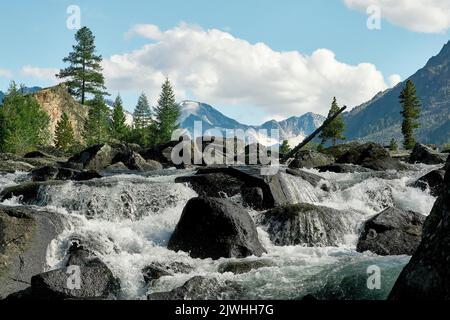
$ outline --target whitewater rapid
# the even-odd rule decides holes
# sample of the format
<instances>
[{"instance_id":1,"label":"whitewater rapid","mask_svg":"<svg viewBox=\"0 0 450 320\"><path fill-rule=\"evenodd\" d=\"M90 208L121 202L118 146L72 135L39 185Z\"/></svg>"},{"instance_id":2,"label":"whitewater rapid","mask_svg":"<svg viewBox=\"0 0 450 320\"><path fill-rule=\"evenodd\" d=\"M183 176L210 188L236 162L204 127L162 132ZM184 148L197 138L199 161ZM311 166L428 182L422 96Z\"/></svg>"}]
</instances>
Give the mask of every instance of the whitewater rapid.
<instances>
[{"instance_id":1,"label":"whitewater rapid","mask_svg":"<svg viewBox=\"0 0 450 320\"><path fill-rule=\"evenodd\" d=\"M174 183L176 177L192 174L193 171L168 170L150 175L116 175L85 182L67 182L61 185L43 187L40 191L37 209L61 213L66 219L64 232L50 244L47 254L47 270L62 267L65 253L73 241L81 241L101 258L121 281L121 299L146 299L147 293L169 291L197 275L213 277L221 281L233 280L243 286L242 299L300 299L308 293L324 299L382 299L386 297L404 265L410 260L407 256L382 257L366 253L362 254L355 251L359 228L363 222L390 205L428 215L436 199L427 192L407 186L437 166L417 165L415 171L402 172L337 174L333 173L320 173L315 170L307 170L329 180L330 192L314 187L297 177L283 174L284 185L289 189L291 201L318 204L346 211L351 214L355 227L339 247L311 247L295 246L279 247L272 244L268 235L262 228L258 228L260 240L268 252L262 257L272 261L274 265L238 275L218 273L218 266L223 262L237 259L203 260L190 258L187 253L169 251L166 246L188 200L198 195L188 185ZM141 270L152 262L182 262L193 267L192 273L160 278L151 288L146 287ZM382 290L367 290L367 267L376 264L382 271ZM0 189L24 182L28 179L27 173L0 174ZM20 205L20 199L14 198L2 203L6 205ZM256 211L248 210L252 217L256 216ZM233 201L240 202L239 197L233 197Z\"/></svg>"}]
</instances>

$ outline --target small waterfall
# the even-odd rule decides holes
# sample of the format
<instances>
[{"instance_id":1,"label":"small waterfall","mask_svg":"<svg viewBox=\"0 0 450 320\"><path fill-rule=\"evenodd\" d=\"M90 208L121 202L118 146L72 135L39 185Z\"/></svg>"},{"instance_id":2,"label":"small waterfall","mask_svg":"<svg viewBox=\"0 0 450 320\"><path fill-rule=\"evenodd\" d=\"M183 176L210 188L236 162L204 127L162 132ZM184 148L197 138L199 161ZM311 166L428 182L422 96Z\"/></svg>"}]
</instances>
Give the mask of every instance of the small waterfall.
<instances>
[{"instance_id":1,"label":"small waterfall","mask_svg":"<svg viewBox=\"0 0 450 320\"><path fill-rule=\"evenodd\" d=\"M279 199L275 199L277 204L286 204L309 203L317 203L319 200L317 194L321 192L314 187L308 182L301 178L282 172L272 178L271 185L272 193Z\"/></svg>"}]
</instances>

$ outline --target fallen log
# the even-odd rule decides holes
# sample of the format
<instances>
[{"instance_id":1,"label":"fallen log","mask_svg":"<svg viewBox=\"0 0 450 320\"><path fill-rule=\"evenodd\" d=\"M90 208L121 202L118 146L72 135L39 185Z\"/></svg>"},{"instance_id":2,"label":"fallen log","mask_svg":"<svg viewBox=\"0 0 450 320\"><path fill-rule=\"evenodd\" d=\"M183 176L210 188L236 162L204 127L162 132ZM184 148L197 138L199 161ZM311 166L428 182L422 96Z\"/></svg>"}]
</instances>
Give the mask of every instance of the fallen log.
<instances>
[{"instance_id":1,"label":"fallen log","mask_svg":"<svg viewBox=\"0 0 450 320\"><path fill-rule=\"evenodd\" d=\"M348 108L344 106L337 112L331 117L326 119L323 124L310 135L306 138L298 145L287 154L283 156L281 162L285 162L290 158L294 157L299 151L311 141L324 129L343 112Z\"/></svg>"}]
</instances>

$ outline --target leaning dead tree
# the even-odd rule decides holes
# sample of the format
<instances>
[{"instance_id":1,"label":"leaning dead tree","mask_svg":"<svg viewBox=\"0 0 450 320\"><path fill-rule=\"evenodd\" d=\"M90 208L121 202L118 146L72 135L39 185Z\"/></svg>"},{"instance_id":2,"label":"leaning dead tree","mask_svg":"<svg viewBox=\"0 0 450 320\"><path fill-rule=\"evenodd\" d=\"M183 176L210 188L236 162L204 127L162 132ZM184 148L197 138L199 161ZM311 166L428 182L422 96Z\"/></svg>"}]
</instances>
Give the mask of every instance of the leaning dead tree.
<instances>
[{"instance_id":1,"label":"leaning dead tree","mask_svg":"<svg viewBox=\"0 0 450 320\"><path fill-rule=\"evenodd\" d=\"M326 119L323 124L304 140L291 151L287 154L283 156L282 161L282 162L286 162L289 159L293 157L305 146L311 141L325 128L344 111L348 107L344 106L337 112L331 117Z\"/></svg>"}]
</instances>

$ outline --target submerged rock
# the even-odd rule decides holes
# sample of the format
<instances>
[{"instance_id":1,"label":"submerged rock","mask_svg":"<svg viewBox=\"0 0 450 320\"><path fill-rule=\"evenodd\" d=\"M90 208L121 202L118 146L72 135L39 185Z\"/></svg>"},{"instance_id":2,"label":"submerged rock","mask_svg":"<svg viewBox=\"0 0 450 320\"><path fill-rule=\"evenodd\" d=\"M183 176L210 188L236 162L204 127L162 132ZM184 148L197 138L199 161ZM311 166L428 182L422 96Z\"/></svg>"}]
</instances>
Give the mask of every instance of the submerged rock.
<instances>
[{"instance_id":1,"label":"submerged rock","mask_svg":"<svg viewBox=\"0 0 450 320\"><path fill-rule=\"evenodd\" d=\"M303 150L296 154L295 158L290 162L289 167L293 169L304 168L313 168L332 164L335 160L333 156L332 156L315 151L309 150Z\"/></svg>"},{"instance_id":2,"label":"submerged rock","mask_svg":"<svg viewBox=\"0 0 450 320\"><path fill-rule=\"evenodd\" d=\"M426 220L423 229L422 241L408 264L403 270L389 296L390 300L446 300L450 299L450 270L449 266L450 256L450 173L448 170L445 177L443 190Z\"/></svg>"},{"instance_id":3,"label":"submerged rock","mask_svg":"<svg viewBox=\"0 0 450 320\"><path fill-rule=\"evenodd\" d=\"M430 190L430 194L436 197L440 195L442 193L444 184L445 171L443 170L434 170L422 177L417 180L412 186L420 189L424 191L428 189Z\"/></svg>"},{"instance_id":4,"label":"submerged rock","mask_svg":"<svg viewBox=\"0 0 450 320\"><path fill-rule=\"evenodd\" d=\"M430 165L436 164L440 164L445 162L445 156L435 151L429 147L419 143L417 143L414 148L409 158L409 162L412 163L422 163Z\"/></svg>"},{"instance_id":5,"label":"submerged rock","mask_svg":"<svg viewBox=\"0 0 450 320\"><path fill-rule=\"evenodd\" d=\"M236 274L242 274L247 273L253 270L262 268L267 267L271 267L275 265L272 261L265 259L259 259L257 260L246 260L230 261L224 262L219 265L218 270L220 273L224 273L229 272Z\"/></svg>"},{"instance_id":6,"label":"submerged rock","mask_svg":"<svg viewBox=\"0 0 450 320\"><path fill-rule=\"evenodd\" d=\"M207 258L218 259L222 257L227 258L235 257L240 258L253 255L260 256L266 252L259 241L257 231L253 221L245 209L225 199L211 198L194 198L189 201L184 209L176 228L169 241L168 246L169 250L188 252L192 258Z\"/></svg>"},{"instance_id":7,"label":"submerged rock","mask_svg":"<svg viewBox=\"0 0 450 320\"><path fill-rule=\"evenodd\" d=\"M336 246L345 242L345 236L354 232L355 226L353 214L326 207L313 205L314 204L301 203L303 204L287 205L275 208L259 215L257 219L259 224L266 228L272 242L277 245L282 246L300 245L315 246Z\"/></svg>"},{"instance_id":8,"label":"submerged rock","mask_svg":"<svg viewBox=\"0 0 450 320\"><path fill-rule=\"evenodd\" d=\"M144 281L148 284L162 277L167 276L172 276L179 273L190 273L195 269L191 266L181 262L177 262L165 263L155 262L143 268L142 273L143 273Z\"/></svg>"},{"instance_id":9,"label":"submerged rock","mask_svg":"<svg viewBox=\"0 0 450 320\"><path fill-rule=\"evenodd\" d=\"M214 300L235 299L239 297L242 288L234 282L228 281L224 283L220 283L217 279L197 276L187 281L183 286L176 288L169 292L162 292L152 293L147 296L148 300Z\"/></svg>"},{"instance_id":10,"label":"submerged rock","mask_svg":"<svg viewBox=\"0 0 450 320\"><path fill-rule=\"evenodd\" d=\"M46 258L47 248L51 241L56 238L63 228L63 224L62 217L55 213L51 213L44 211L37 211L31 208L22 206L18 207L14 207L0 206L0 299L28 288L32 277L36 274L43 272L46 265Z\"/></svg>"},{"instance_id":11,"label":"submerged rock","mask_svg":"<svg viewBox=\"0 0 450 320\"><path fill-rule=\"evenodd\" d=\"M425 220L425 216L411 211L406 211L391 207L365 222L362 234L360 235L357 246L357 251L360 252L370 251L379 255L412 255L415 251L420 243L422 232L422 227Z\"/></svg>"}]
</instances>

